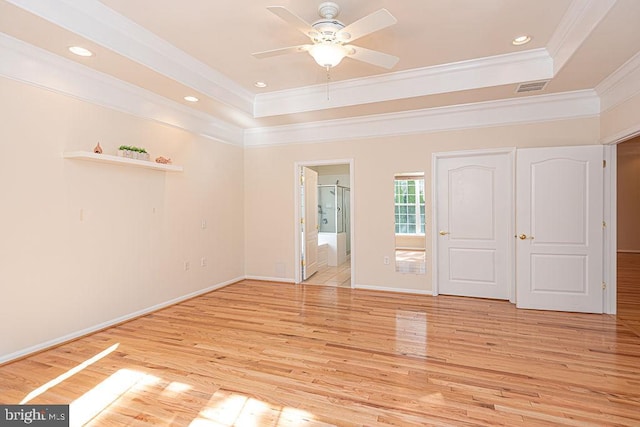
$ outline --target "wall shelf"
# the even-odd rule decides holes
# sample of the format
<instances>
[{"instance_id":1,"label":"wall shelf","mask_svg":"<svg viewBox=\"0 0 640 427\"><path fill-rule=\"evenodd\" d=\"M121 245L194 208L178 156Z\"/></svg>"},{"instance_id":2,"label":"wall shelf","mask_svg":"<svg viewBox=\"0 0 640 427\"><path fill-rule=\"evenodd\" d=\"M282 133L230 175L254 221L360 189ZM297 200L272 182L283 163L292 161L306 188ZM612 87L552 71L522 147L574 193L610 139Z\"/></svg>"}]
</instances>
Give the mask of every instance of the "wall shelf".
<instances>
[{"instance_id":1,"label":"wall shelf","mask_svg":"<svg viewBox=\"0 0 640 427\"><path fill-rule=\"evenodd\" d=\"M104 154L99 154L91 152L81 151L72 151L63 153L63 157L69 159L74 159L91 161L114 164L145 168L150 169L171 172L182 172L184 167L170 164L162 164L151 161L140 160Z\"/></svg>"}]
</instances>

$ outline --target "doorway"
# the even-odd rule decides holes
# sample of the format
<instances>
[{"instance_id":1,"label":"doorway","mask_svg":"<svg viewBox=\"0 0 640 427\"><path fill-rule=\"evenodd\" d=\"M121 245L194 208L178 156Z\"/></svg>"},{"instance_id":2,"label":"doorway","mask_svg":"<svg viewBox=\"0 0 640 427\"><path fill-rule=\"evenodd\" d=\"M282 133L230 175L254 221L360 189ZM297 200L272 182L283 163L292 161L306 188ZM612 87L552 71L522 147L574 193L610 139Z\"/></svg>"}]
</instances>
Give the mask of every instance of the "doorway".
<instances>
[{"instance_id":1,"label":"doorway","mask_svg":"<svg viewBox=\"0 0 640 427\"><path fill-rule=\"evenodd\" d=\"M295 254L297 267L295 277L295 283L341 287L352 287L354 282L353 264L355 248L353 236L353 200L354 196L353 181L353 160L336 160L334 161L301 162L295 163L295 206L296 210L295 221L296 231ZM313 178L312 184L302 176L306 173ZM317 235L315 243L307 236ZM314 268L308 268L310 262Z\"/></svg>"},{"instance_id":2,"label":"doorway","mask_svg":"<svg viewBox=\"0 0 640 427\"><path fill-rule=\"evenodd\" d=\"M640 136L617 145L616 155L617 221L616 257L617 261L617 317L637 334L640 335L640 224L638 220L640 216Z\"/></svg>"}]
</instances>

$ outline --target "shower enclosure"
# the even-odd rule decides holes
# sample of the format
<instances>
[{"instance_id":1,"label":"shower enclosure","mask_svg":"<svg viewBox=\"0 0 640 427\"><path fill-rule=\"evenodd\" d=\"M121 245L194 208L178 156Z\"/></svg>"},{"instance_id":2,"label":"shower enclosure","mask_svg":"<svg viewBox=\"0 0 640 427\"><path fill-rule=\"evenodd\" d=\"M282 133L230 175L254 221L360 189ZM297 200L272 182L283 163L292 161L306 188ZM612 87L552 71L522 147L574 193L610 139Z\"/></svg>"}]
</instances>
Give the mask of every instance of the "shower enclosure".
<instances>
[{"instance_id":1,"label":"shower enclosure","mask_svg":"<svg viewBox=\"0 0 640 427\"><path fill-rule=\"evenodd\" d=\"M350 188L338 185L318 185L318 218L319 230L318 239L319 245L328 244L328 265L333 266L339 265L345 262L347 257L350 253Z\"/></svg>"}]
</instances>

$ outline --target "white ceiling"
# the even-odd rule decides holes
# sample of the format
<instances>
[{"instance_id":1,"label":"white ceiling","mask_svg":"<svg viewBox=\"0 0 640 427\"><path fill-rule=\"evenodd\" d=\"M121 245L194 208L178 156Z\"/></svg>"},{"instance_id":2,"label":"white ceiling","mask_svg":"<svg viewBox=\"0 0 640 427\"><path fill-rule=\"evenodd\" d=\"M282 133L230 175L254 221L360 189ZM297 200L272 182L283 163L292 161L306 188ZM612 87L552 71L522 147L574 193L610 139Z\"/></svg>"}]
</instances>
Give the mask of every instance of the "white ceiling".
<instances>
[{"instance_id":1,"label":"white ceiling","mask_svg":"<svg viewBox=\"0 0 640 427\"><path fill-rule=\"evenodd\" d=\"M0 31L13 40L22 41L158 95L206 117L212 117L240 131L405 112L594 89L640 51L640 0L340 0L340 20L347 24L384 7L396 17L399 23L359 39L356 44L400 57L396 68L387 70L347 58L328 74L306 52L257 60L250 53L307 43L304 35L267 10L266 6L283 5L310 23L317 19L318 0L237 0L233 3L205 0L0 0ZM551 79L544 91L516 95L517 83ZM85 46L96 53L92 58L79 58L66 51L70 45ZM512 46L511 39L522 34L532 35L532 42L522 47ZM184 95L196 95L201 101L195 104L184 102ZM253 86L256 81L266 81L269 86L261 90Z\"/></svg>"}]
</instances>

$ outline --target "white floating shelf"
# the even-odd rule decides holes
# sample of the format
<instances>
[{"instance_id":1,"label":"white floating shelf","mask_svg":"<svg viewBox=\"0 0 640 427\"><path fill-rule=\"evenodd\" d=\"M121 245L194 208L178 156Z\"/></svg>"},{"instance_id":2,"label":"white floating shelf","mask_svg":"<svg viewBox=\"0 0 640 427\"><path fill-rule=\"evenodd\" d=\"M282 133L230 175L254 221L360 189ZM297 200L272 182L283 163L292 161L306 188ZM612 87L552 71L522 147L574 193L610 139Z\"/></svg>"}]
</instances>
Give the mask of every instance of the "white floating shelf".
<instances>
[{"instance_id":1,"label":"white floating shelf","mask_svg":"<svg viewBox=\"0 0 640 427\"><path fill-rule=\"evenodd\" d=\"M114 164L131 166L170 172L182 172L184 167L170 164L163 164L150 161L141 160L122 157L104 154L99 154L91 152L81 151L74 151L70 152L65 152L62 157L69 159L75 159Z\"/></svg>"}]
</instances>

